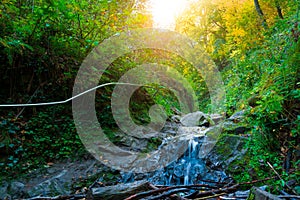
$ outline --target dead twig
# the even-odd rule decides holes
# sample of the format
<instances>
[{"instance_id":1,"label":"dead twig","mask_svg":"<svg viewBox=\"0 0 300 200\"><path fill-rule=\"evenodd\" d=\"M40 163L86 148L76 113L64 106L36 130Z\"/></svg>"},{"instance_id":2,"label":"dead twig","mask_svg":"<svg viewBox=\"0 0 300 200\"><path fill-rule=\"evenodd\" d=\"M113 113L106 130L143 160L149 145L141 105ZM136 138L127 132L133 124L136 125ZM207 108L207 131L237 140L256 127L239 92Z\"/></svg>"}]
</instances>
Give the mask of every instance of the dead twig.
<instances>
[{"instance_id":1,"label":"dead twig","mask_svg":"<svg viewBox=\"0 0 300 200\"><path fill-rule=\"evenodd\" d=\"M177 189L185 189L186 191L198 189L203 188L215 188L217 187L206 184L196 184L194 185L183 185L173 186L163 187L156 189L144 192L139 193L131 196L125 199L126 200L135 200L143 198L149 196L155 195L155 194L164 192ZM157 188L157 186L153 186L156 188ZM174 194L173 192L172 194Z\"/></svg>"},{"instance_id":2,"label":"dead twig","mask_svg":"<svg viewBox=\"0 0 300 200\"><path fill-rule=\"evenodd\" d=\"M71 195L61 195L53 197L40 197L42 196L33 197L25 200L65 200L74 199L74 200L78 199L82 199L86 197L86 195L84 194L75 194Z\"/></svg>"},{"instance_id":3,"label":"dead twig","mask_svg":"<svg viewBox=\"0 0 300 200\"><path fill-rule=\"evenodd\" d=\"M295 194L297 194L290 186L286 184L284 180L283 180L279 174L269 162L267 160L267 163L269 166L274 172L277 176L284 184L284 186L285 186L291 191Z\"/></svg>"},{"instance_id":4,"label":"dead twig","mask_svg":"<svg viewBox=\"0 0 300 200\"><path fill-rule=\"evenodd\" d=\"M222 194L217 194L205 197L194 199L197 200L202 200L214 198L219 197L222 195L227 194L225 193L220 193Z\"/></svg>"},{"instance_id":5,"label":"dead twig","mask_svg":"<svg viewBox=\"0 0 300 200\"><path fill-rule=\"evenodd\" d=\"M216 195L220 196L225 194L228 193L236 191L237 189L240 185L241 184L234 184L236 185L231 185L233 186L223 188L210 190L208 191L195 193L191 195L185 196L185 198L196 199L200 198L204 198L212 195Z\"/></svg>"},{"instance_id":6,"label":"dead twig","mask_svg":"<svg viewBox=\"0 0 300 200\"><path fill-rule=\"evenodd\" d=\"M144 198L148 199L146 200L162 199L165 197L170 197L173 199L179 198L188 199L207 199L220 196L231 193L235 191L242 185L249 185L277 178L277 176L272 176L274 177L269 177L261 180L257 180L246 182L236 184L228 183L224 183L209 181L205 181L208 182L212 182L216 184L216 186L214 186L207 184L184 185L172 186L167 186L157 185L155 186L150 184L150 187L154 189L153 190L141 192L133 195L125 199L126 200L136 200ZM180 197L173 195L180 192L186 192L191 191L194 190L200 190L195 192L194 192L183 197ZM220 188L220 185L223 185L223 188Z\"/></svg>"},{"instance_id":7,"label":"dead twig","mask_svg":"<svg viewBox=\"0 0 300 200\"><path fill-rule=\"evenodd\" d=\"M300 196L294 195L280 195L276 197L281 198L288 198L288 199L292 198L296 199L300 199Z\"/></svg>"},{"instance_id":8,"label":"dead twig","mask_svg":"<svg viewBox=\"0 0 300 200\"><path fill-rule=\"evenodd\" d=\"M176 189L167 191L159 195L148 198L146 199L149 200L160 200L166 197L169 197L177 193L182 192L186 192L190 190L191 189L179 188L181 189ZM173 198L175 198L174 195Z\"/></svg>"}]
</instances>

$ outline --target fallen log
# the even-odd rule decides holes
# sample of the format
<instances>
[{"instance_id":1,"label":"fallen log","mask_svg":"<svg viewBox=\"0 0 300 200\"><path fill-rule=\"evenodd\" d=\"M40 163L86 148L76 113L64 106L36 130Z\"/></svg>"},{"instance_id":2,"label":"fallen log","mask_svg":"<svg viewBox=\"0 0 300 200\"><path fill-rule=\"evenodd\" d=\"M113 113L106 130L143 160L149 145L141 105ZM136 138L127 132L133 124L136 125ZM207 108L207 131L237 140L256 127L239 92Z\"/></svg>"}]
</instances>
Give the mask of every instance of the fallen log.
<instances>
[{"instance_id":1,"label":"fallen log","mask_svg":"<svg viewBox=\"0 0 300 200\"><path fill-rule=\"evenodd\" d=\"M137 181L136 182L124 184L120 184L112 186L101 187L97 188L92 188L88 191L87 196L87 200L108 200L125 199L135 194L139 193L143 191L147 191L152 189L148 181Z\"/></svg>"}]
</instances>

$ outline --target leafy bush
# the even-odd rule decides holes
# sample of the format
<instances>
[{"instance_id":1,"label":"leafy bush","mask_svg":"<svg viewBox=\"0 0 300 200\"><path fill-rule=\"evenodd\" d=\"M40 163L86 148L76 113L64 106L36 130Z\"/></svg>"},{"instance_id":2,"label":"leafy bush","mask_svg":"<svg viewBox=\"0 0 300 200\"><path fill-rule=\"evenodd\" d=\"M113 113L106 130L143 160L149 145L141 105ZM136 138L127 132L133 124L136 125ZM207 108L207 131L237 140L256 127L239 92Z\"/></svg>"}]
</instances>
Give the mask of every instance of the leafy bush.
<instances>
[{"instance_id":1,"label":"leafy bush","mask_svg":"<svg viewBox=\"0 0 300 200\"><path fill-rule=\"evenodd\" d=\"M20 175L19 173L43 166L50 162L64 158L73 157L74 155L84 151L84 148L76 132L73 120L63 106L53 106L39 112L28 121L21 118L17 120L11 119L3 119L0 125L1 135L1 150L4 155L3 159L0 164L2 169L1 173L13 175Z\"/></svg>"}]
</instances>

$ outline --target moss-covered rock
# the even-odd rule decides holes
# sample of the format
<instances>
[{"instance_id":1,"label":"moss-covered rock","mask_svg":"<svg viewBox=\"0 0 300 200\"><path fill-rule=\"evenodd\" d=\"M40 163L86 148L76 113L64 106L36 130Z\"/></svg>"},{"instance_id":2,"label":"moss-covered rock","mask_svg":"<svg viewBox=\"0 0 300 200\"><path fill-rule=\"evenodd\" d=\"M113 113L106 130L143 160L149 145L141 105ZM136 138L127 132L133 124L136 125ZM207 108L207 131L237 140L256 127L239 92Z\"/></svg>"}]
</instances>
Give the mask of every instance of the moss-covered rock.
<instances>
[{"instance_id":1,"label":"moss-covered rock","mask_svg":"<svg viewBox=\"0 0 300 200\"><path fill-rule=\"evenodd\" d=\"M206 161L207 165L214 169L219 169L223 170L228 171L230 164L234 161L238 159L239 160L243 159L244 155L246 154L247 150L246 146L247 138L235 135L221 135L218 141L212 150L208 155L206 158Z\"/></svg>"}]
</instances>

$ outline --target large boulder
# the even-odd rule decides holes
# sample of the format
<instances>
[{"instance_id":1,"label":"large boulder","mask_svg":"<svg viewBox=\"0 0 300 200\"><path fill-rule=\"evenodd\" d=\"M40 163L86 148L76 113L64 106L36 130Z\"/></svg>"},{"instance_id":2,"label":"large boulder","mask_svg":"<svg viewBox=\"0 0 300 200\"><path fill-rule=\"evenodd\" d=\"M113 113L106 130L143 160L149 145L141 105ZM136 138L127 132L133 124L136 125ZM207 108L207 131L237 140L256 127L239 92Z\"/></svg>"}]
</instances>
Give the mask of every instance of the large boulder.
<instances>
[{"instance_id":1,"label":"large boulder","mask_svg":"<svg viewBox=\"0 0 300 200\"><path fill-rule=\"evenodd\" d=\"M252 187L251 190L251 191L247 199L248 200L279 200L282 198L277 197L277 196L265 191L261 189L256 187Z\"/></svg>"},{"instance_id":2,"label":"large boulder","mask_svg":"<svg viewBox=\"0 0 300 200\"><path fill-rule=\"evenodd\" d=\"M226 171L231 163L235 160L238 159L242 159L245 154L246 154L247 150L246 145L245 145L248 139L247 138L235 135L222 135L215 145L211 152L206 156L206 164L211 168L213 169L224 170Z\"/></svg>"},{"instance_id":3,"label":"large boulder","mask_svg":"<svg viewBox=\"0 0 300 200\"><path fill-rule=\"evenodd\" d=\"M4 182L0 186L0 199L20 199L38 197L46 197L60 195L66 195L71 194L87 185L84 184L89 180L93 180L99 177L108 177L108 175L115 172L104 166L99 162L89 156L83 155L84 158L79 159L74 161L66 160L63 162L49 165L48 168L44 168L38 169L27 174L17 180L9 182ZM116 173L115 176L119 176L119 173ZM106 183L106 180L101 181Z\"/></svg>"},{"instance_id":4,"label":"large boulder","mask_svg":"<svg viewBox=\"0 0 300 200\"><path fill-rule=\"evenodd\" d=\"M66 194L70 194L71 190L70 183L67 176L68 176L68 170L62 170L60 173L55 176L51 177L51 178L40 183L33 187L28 191L28 195L31 197L38 196L52 196Z\"/></svg>"},{"instance_id":5,"label":"large boulder","mask_svg":"<svg viewBox=\"0 0 300 200\"><path fill-rule=\"evenodd\" d=\"M195 112L187 114L180 119L181 124L184 126L188 127L203 126L215 125L214 121L211 119L209 115L204 113L200 111L196 111L198 112Z\"/></svg>"}]
</instances>

